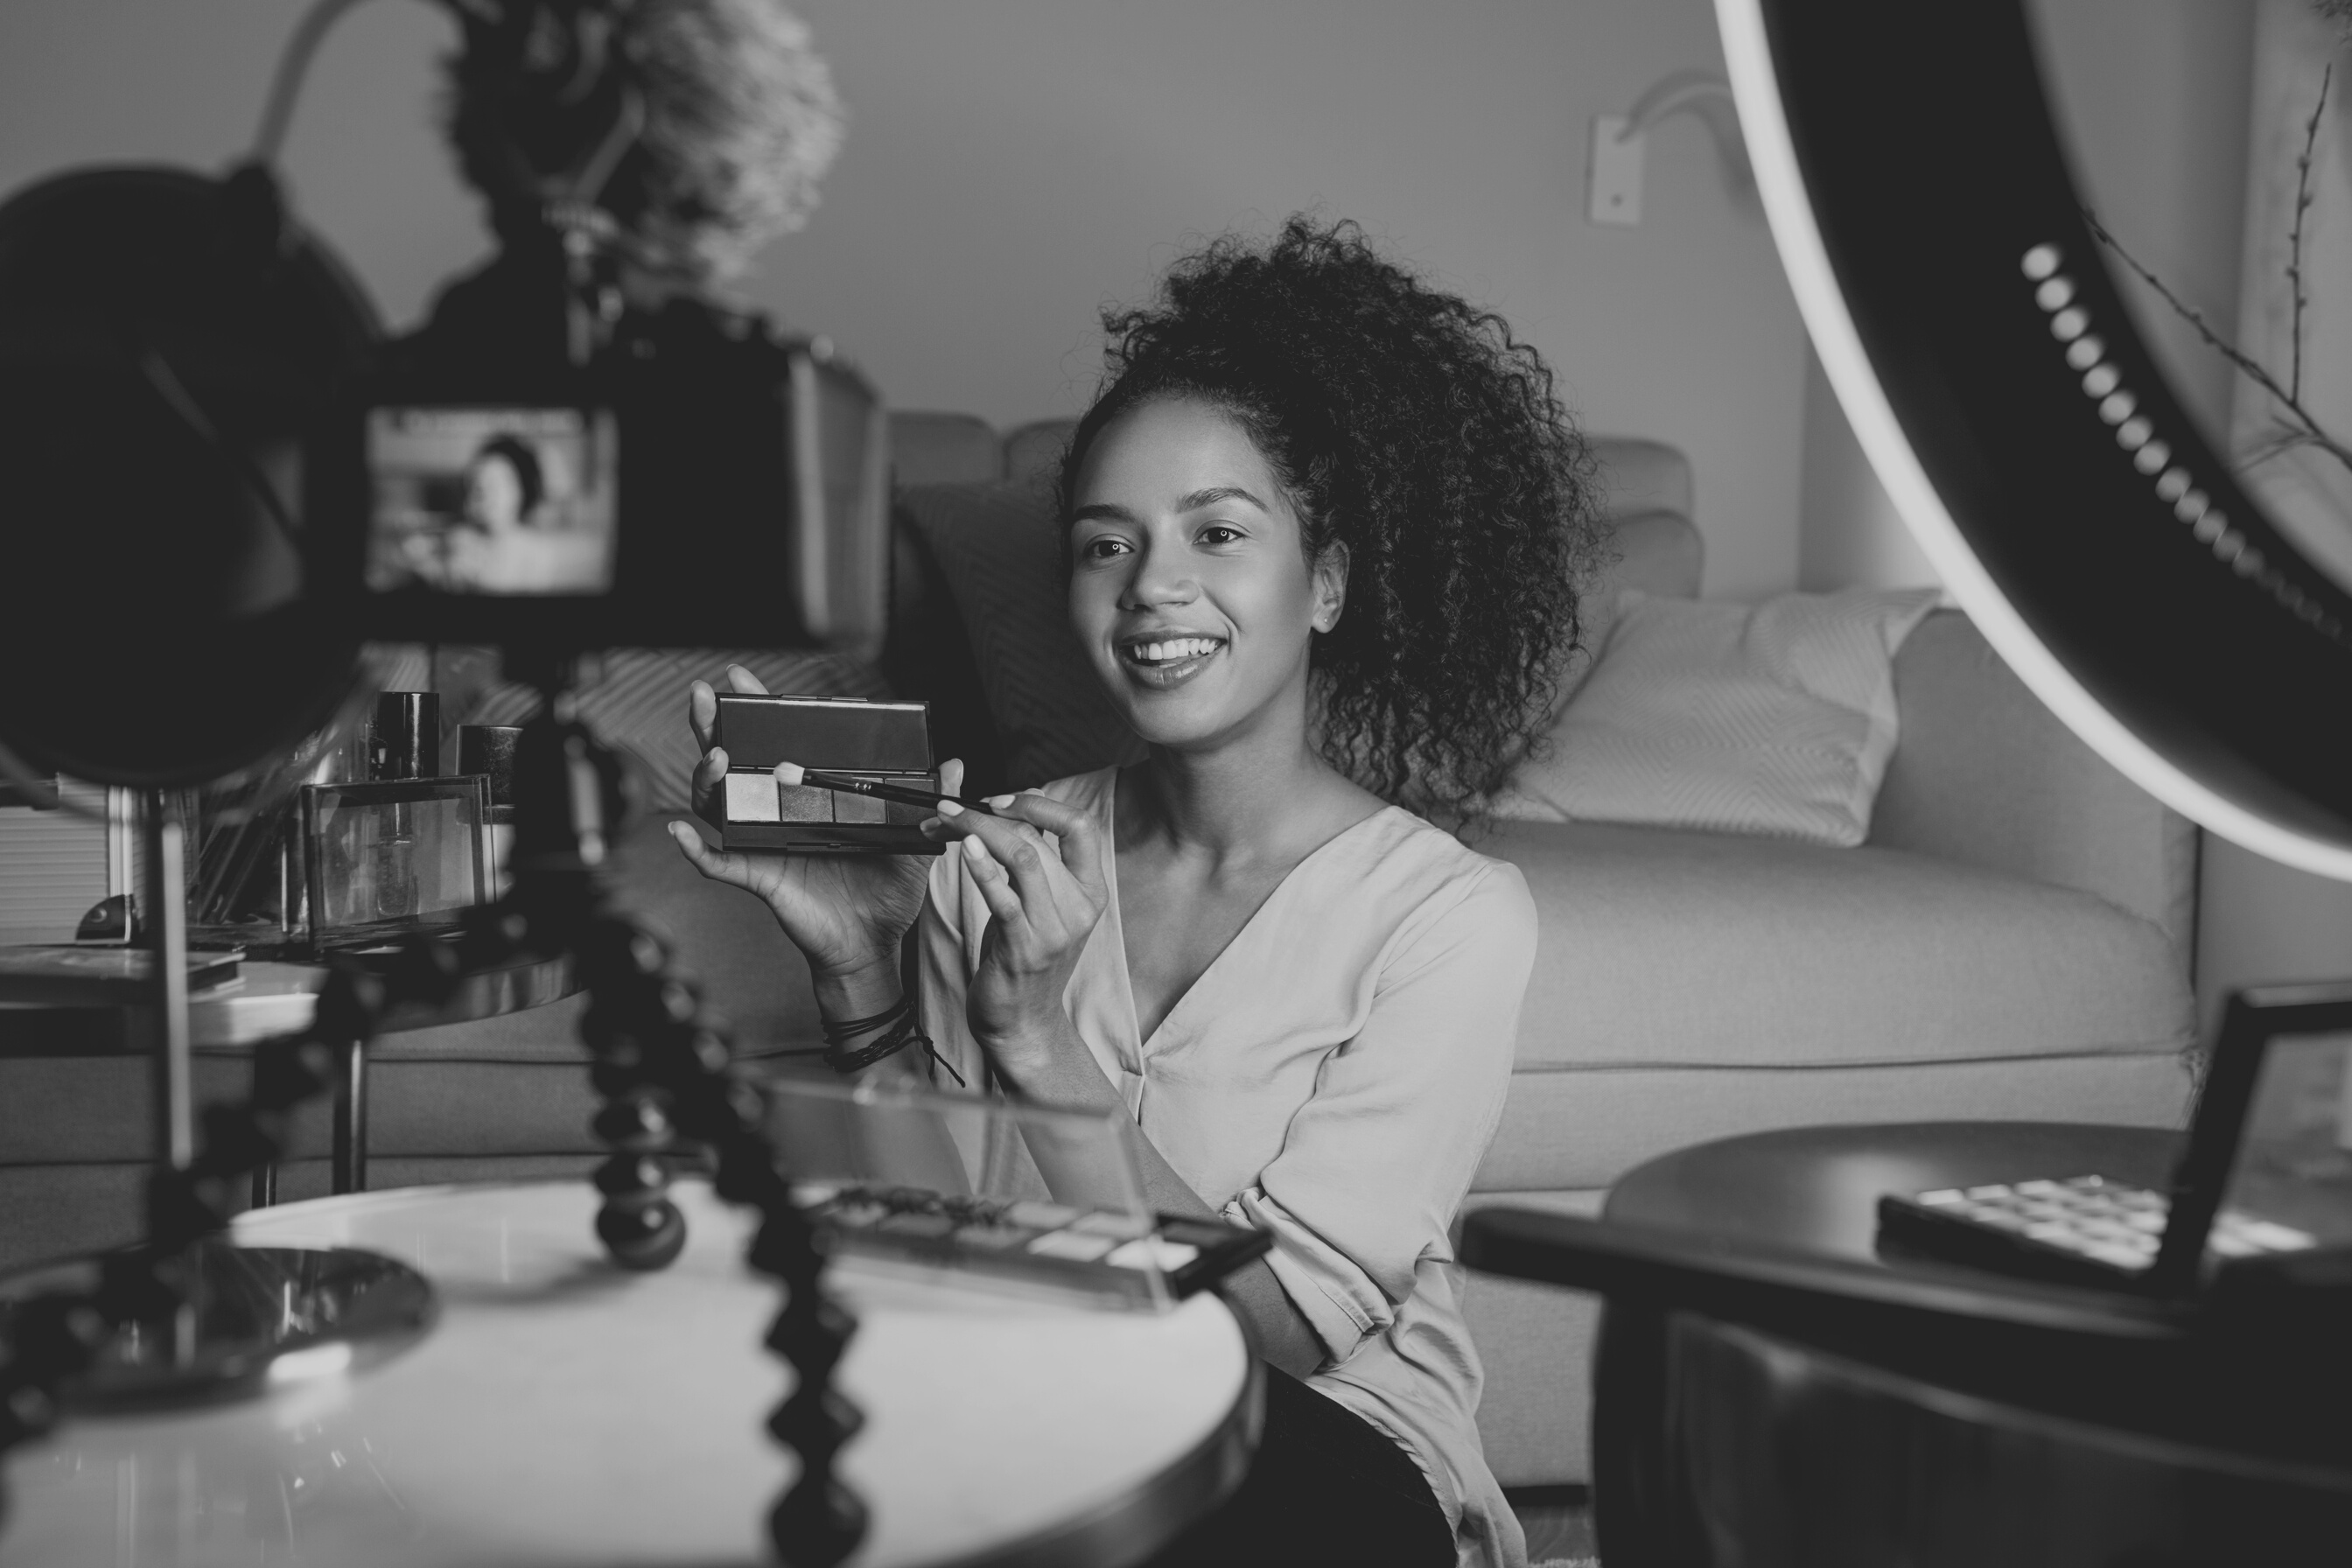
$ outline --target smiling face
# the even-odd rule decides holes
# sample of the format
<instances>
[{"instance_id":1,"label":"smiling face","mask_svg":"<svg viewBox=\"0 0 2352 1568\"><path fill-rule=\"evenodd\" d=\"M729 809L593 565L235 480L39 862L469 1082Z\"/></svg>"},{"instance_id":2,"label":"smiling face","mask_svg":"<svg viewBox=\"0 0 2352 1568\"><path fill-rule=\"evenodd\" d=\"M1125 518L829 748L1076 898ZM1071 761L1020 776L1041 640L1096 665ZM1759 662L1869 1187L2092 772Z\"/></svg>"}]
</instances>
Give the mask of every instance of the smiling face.
<instances>
[{"instance_id":1,"label":"smiling face","mask_svg":"<svg viewBox=\"0 0 2352 1568\"><path fill-rule=\"evenodd\" d=\"M1313 568L1305 558L1300 526L1268 463L1241 426L1223 412L1198 401L1170 399L1145 403L1106 424L1085 454L1072 494L1070 609L1072 624L1096 671L1137 732L1150 744L1182 750L1213 746L1247 732L1279 727L1304 731L1311 633L1337 625L1344 587L1344 552L1334 548Z\"/></svg>"},{"instance_id":2,"label":"smiling face","mask_svg":"<svg viewBox=\"0 0 2352 1568\"><path fill-rule=\"evenodd\" d=\"M510 460L492 451L477 457L469 470L465 505L467 518L495 534L508 531L520 525L526 495L524 483Z\"/></svg>"}]
</instances>

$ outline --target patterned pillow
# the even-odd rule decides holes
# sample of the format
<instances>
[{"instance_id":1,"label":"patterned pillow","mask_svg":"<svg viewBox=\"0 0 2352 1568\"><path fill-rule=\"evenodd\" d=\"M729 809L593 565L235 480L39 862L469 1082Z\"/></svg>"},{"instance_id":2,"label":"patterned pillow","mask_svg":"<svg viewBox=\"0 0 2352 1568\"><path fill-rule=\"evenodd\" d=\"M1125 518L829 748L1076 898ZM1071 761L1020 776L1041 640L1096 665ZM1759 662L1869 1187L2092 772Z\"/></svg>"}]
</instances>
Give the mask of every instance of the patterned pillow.
<instances>
[{"instance_id":1,"label":"patterned pillow","mask_svg":"<svg viewBox=\"0 0 2352 1568\"><path fill-rule=\"evenodd\" d=\"M935 557L967 629L982 687L1003 747L1009 788L1018 789L1140 758L1143 749L1103 690L1067 626L1064 549L1043 487L1031 483L913 485L900 489L898 502Z\"/></svg>"},{"instance_id":2,"label":"patterned pillow","mask_svg":"<svg viewBox=\"0 0 2352 1568\"><path fill-rule=\"evenodd\" d=\"M1656 597L1627 589L1591 672L1566 707L1542 753L1521 764L1496 814L1524 820L1597 820L1781 837L1846 847L1864 841L1874 798L1898 735L1892 667L1895 650L1938 598L1934 591L1791 594L1755 605Z\"/></svg>"}]
</instances>

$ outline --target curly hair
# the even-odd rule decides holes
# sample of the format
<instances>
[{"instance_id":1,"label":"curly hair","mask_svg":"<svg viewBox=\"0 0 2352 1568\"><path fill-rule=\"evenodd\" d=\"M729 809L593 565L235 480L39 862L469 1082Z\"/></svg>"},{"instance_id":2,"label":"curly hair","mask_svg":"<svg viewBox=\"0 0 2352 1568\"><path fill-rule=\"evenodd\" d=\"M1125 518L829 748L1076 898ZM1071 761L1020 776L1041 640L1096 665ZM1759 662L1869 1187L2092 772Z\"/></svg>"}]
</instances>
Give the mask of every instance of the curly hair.
<instances>
[{"instance_id":1,"label":"curly hair","mask_svg":"<svg viewBox=\"0 0 2352 1568\"><path fill-rule=\"evenodd\" d=\"M1475 825L1550 716L1563 664L1580 643L1578 595L1601 552L1591 458L1556 395L1551 370L1500 318L1435 289L1376 253L1353 223L1322 226L1299 214L1264 247L1228 235L1174 266L1150 306L1105 311L1106 374L1063 458L1056 500L1066 524L1079 468L1095 437L1119 414L1156 399L1195 398L1223 412L1252 437L1299 521L1310 563L1337 542L1349 552L1346 612L1311 649L1317 722L1325 756L1381 798Z\"/></svg>"},{"instance_id":2,"label":"curly hair","mask_svg":"<svg viewBox=\"0 0 2352 1568\"><path fill-rule=\"evenodd\" d=\"M446 61L446 131L467 182L490 198L494 221L533 223L543 199L531 182L585 157L614 119L613 89L635 90L644 114L635 139L597 195L641 263L703 280L734 276L768 238L802 227L843 141L845 114L826 64L812 48L809 28L780 0L607 0L599 5L514 5L477 16L466 11L466 45ZM583 79L604 81L604 92L581 92Z\"/></svg>"}]
</instances>

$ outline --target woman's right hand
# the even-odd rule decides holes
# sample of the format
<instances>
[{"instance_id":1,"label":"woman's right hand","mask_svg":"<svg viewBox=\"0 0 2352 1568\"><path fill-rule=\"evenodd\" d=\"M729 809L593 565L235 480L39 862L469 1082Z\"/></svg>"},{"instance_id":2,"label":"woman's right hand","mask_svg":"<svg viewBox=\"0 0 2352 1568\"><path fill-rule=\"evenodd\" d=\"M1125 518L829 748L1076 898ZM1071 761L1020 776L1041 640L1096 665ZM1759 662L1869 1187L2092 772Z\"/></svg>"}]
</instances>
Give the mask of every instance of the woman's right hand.
<instances>
[{"instance_id":1,"label":"woman's right hand","mask_svg":"<svg viewBox=\"0 0 2352 1568\"><path fill-rule=\"evenodd\" d=\"M898 958L900 942L920 910L932 861L929 857L904 855L818 855L714 849L685 821L672 821L669 831L688 860L707 878L744 889L761 900L810 963L821 1007L830 1016L840 1007L860 1016L889 1005L899 994ZM693 800L698 816L722 784L729 764L725 752L712 744L717 700L709 684L698 680L690 684L688 721L703 756L693 775ZM761 681L740 666L730 666L726 678L736 693L766 694ZM961 785L961 763L950 760L940 767L942 789L952 795Z\"/></svg>"}]
</instances>

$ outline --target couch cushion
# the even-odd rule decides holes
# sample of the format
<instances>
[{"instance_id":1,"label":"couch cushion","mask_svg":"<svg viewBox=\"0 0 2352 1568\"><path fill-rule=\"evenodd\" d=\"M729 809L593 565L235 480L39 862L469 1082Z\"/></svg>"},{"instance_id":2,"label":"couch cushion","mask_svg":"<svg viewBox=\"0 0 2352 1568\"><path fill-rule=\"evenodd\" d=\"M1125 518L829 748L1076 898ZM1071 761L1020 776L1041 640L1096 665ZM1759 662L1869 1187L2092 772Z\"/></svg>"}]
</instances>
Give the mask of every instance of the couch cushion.
<instances>
[{"instance_id":1,"label":"couch cushion","mask_svg":"<svg viewBox=\"0 0 2352 1568\"><path fill-rule=\"evenodd\" d=\"M1068 629L1063 544L1043 492L1032 486L1008 484L913 487L901 491L900 505L935 557L971 637L973 660L1004 751L1008 787L1017 789L1140 757L1140 745L1109 700Z\"/></svg>"},{"instance_id":2,"label":"couch cushion","mask_svg":"<svg viewBox=\"0 0 2352 1568\"><path fill-rule=\"evenodd\" d=\"M1689 459L1679 448L1660 441L1634 437L1591 436L1587 437L1601 475L1603 505L1613 514L1622 515L1649 510L1669 511L1688 518L1694 515L1694 482Z\"/></svg>"},{"instance_id":3,"label":"couch cushion","mask_svg":"<svg viewBox=\"0 0 2352 1568\"><path fill-rule=\"evenodd\" d=\"M1621 517L1647 512L1669 512L1687 521L1693 513L1694 484L1688 458L1678 447L1653 439L1589 435L1588 441L1599 473L1602 505L1611 514ZM1003 479L1024 484L1051 478L1057 468L1077 421L1067 417L1034 421L1013 429L1004 438ZM894 441L899 419L910 416L893 414ZM926 419L948 419L953 416L915 416ZM995 477L958 474L940 479ZM907 476L902 482L930 482ZM1683 593L1696 594L1696 581Z\"/></svg>"},{"instance_id":4,"label":"couch cushion","mask_svg":"<svg viewBox=\"0 0 2352 1568\"><path fill-rule=\"evenodd\" d=\"M2052 1053L2178 1051L2192 1038L2191 994L2171 946L2158 928L2089 895L1897 850L1828 847L1736 836L1602 824L1504 823L1477 847L1521 867L1538 905L1542 937L1520 1027L1520 1067L1804 1066L2017 1058Z\"/></svg>"},{"instance_id":5,"label":"couch cushion","mask_svg":"<svg viewBox=\"0 0 2352 1568\"><path fill-rule=\"evenodd\" d=\"M967 414L924 411L892 410L888 416L891 459L897 485L993 481L1001 476L1001 456L997 434L985 421Z\"/></svg>"},{"instance_id":6,"label":"couch cushion","mask_svg":"<svg viewBox=\"0 0 2352 1568\"><path fill-rule=\"evenodd\" d=\"M1645 1160L1700 1142L1758 1131L1822 1124L1935 1120L2049 1120L2155 1126L2181 1126L2193 1084L2186 1058L2175 1051L2015 1057L1858 1067L1619 1068L1518 1072L1513 1078L1496 1135L1473 1183L1475 1191L1606 1186Z\"/></svg>"},{"instance_id":7,"label":"couch cushion","mask_svg":"<svg viewBox=\"0 0 2352 1568\"><path fill-rule=\"evenodd\" d=\"M1520 764L1496 808L1502 816L1541 821L1601 820L1756 834L1845 847L1861 844L1897 728L1892 653L1933 603L1933 592L1850 589L1829 595L1789 594L1756 605L1659 597L1624 590L1596 668L1555 721L1542 747Z\"/></svg>"},{"instance_id":8,"label":"couch cushion","mask_svg":"<svg viewBox=\"0 0 2352 1568\"><path fill-rule=\"evenodd\" d=\"M480 1022L380 1036L371 1047L370 1147L373 1158L569 1153L597 1149L587 1122L596 1105L578 1031L587 998L578 997ZM698 982L707 1016L728 1026L739 1056L751 1059L818 1043L817 1020L805 963L756 898L699 876L667 838L664 816L647 813L625 830L609 869L615 903L668 942L677 970ZM0 1167L142 1158L152 1146L148 1062L138 1057L0 1057ZM194 1066L199 1102L242 1099L250 1086L249 1054L201 1051ZM293 1147L298 1155L325 1152L328 1124L323 1097L298 1112Z\"/></svg>"},{"instance_id":9,"label":"couch cushion","mask_svg":"<svg viewBox=\"0 0 2352 1568\"><path fill-rule=\"evenodd\" d=\"M99 1162L17 1168L0 1166L0 1272L53 1257L136 1242L142 1234L146 1163L135 1162ZM464 1182L585 1179L603 1154L448 1159L394 1159L375 1162L371 1168L371 1189ZM327 1195L331 1185L327 1162L314 1159L295 1162L280 1168L277 1194L281 1204ZM229 1208L236 1213L245 1208L243 1184L234 1184Z\"/></svg>"},{"instance_id":10,"label":"couch cushion","mask_svg":"<svg viewBox=\"0 0 2352 1568\"><path fill-rule=\"evenodd\" d=\"M2122 775L2053 715L1995 653L1966 616L1948 610L1932 615L1906 639L1895 662L1895 685L1903 728L1872 818L1870 843L1951 858L2091 892L2166 927L2186 963L2193 947L2198 830Z\"/></svg>"},{"instance_id":11,"label":"couch cushion","mask_svg":"<svg viewBox=\"0 0 2352 1568\"><path fill-rule=\"evenodd\" d=\"M1601 1302L1590 1294L1465 1269L1461 1296L1464 1318L1482 1363L1485 1383L1475 1417L1482 1447L1497 1481L1505 1487L1570 1484L1590 1479L1591 1349ZM1528 1207L1587 1217L1598 1216L1606 1193L1599 1189L1564 1192L1507 1192L1478 1195L1465 1210L1497 1205Z\"/></svg>"},{"instance_id":12,"label":"couch cushion","mask_svg":"<svg viewBox=\"0 0 2352 1568\"><path fill-rule=\"evenodd\" d=\"M1041 495L1048 490L1056 475L1076 423L1076 419L1036 420L1015 428L1005 437L1003 476L1007 481L1035 489Z\"/></svg>"},{"instance_id":13,"label":"couch cushion","mask_svg":"<svg viewBox=\"0 0 2352 1568\"><path fill-rule=\"evenodd\" d=\"M1561 712L1589 679L1615 621L1623 589L1632 588L1663 598L1694 598L1699 590L1704 561L1703 540L1685 515L1665 510L1612 514L1609 550L1580 598L1580 643L1565 667L1550 724L1557 726Z\"/></svg>"}]
</instances>

